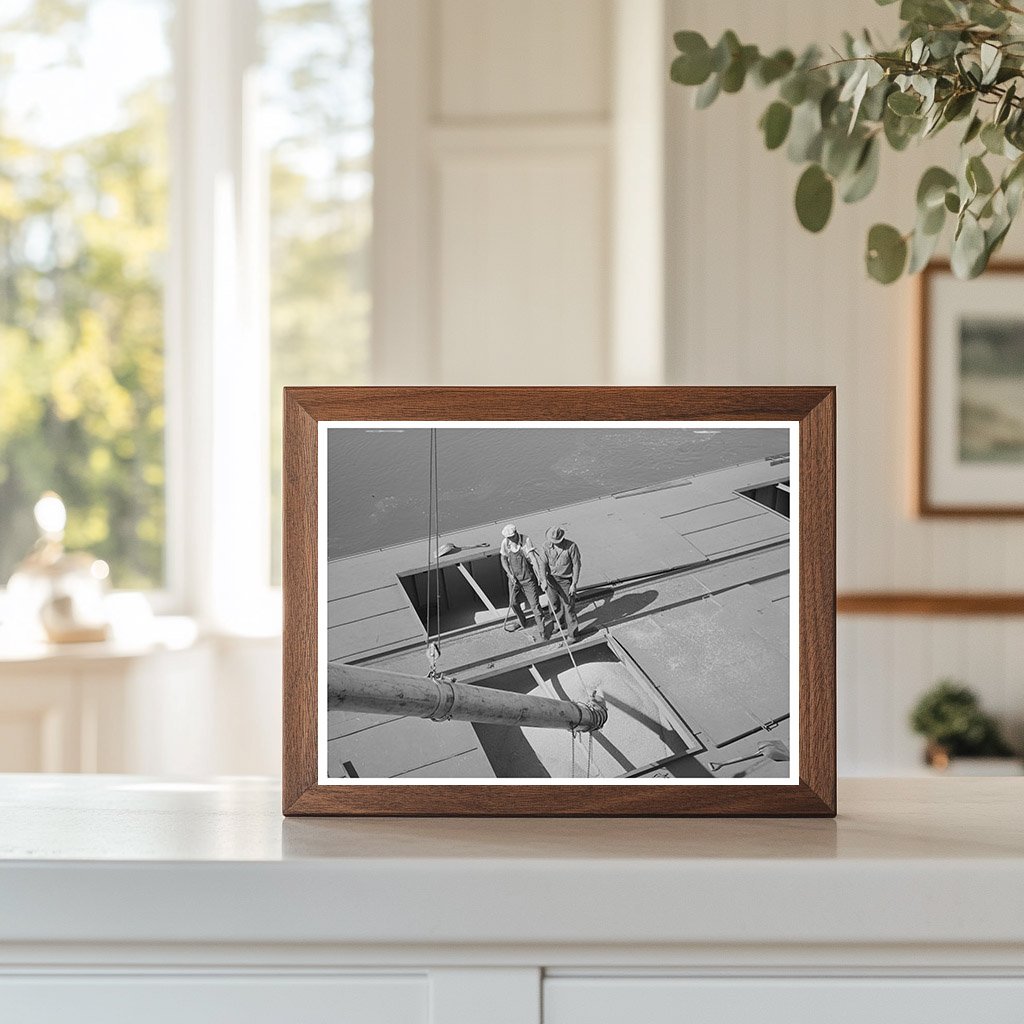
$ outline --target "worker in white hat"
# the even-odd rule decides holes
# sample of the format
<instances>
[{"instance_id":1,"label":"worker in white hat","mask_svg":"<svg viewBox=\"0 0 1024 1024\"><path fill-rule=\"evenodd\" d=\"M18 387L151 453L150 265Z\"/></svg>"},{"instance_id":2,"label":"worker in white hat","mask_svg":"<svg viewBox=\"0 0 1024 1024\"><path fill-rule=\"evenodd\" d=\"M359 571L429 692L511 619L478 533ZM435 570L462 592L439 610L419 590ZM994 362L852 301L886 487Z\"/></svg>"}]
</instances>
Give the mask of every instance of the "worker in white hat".
<instances>
[{"instance_id":1,"label":"worker in white hat","mask_svg":"<svg viewBox=\"0 0 1024 1024\"><path fill-rule=\"evenodd\" d=\"M542 579L546 588L549 606L556 623L560 617L568 640L576 640L578 624L575 612L575 601L581 568L581 557L577 544L566 537L563 528L554 525L546 532L546 541L540 555L543 572Z\"/></svg>"},{"instance_id":2,"label":"worker in white hat","mask_svg":"<svg viewBox=\"0 0 1024 1024\"><path fill-rule=\"evenodd\" d=\"M539 555L529 537L519 532L515 524L511 523L503 528L500 549L500 561L509 581L509 604L514 610L520 626L525 629L527 624L519 599L520 592L524 594L534 616L535 628L534 637L539 641L546 640L546 625L540 605L540 590L544 577Z\"/></svg>"}]
</instances>

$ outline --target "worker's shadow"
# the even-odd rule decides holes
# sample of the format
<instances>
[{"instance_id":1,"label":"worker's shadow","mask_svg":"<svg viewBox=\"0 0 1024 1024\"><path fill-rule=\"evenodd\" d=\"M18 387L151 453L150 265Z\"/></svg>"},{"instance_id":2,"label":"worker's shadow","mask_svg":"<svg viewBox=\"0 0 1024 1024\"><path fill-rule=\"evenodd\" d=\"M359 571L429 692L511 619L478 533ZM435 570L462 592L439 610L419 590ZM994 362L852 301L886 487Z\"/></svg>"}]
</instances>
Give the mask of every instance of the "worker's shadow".
<instances>
[{"instance_id":1,"label":"worker's shadow","mask_svg":"<svg viewBox=\"0 0 1024 1024\"><path fill-rule=\"evenodd\" d=\"M626 593L617 596L597 594L589 605L585 603L580 610L581 625L585 628L601 628L630 618L638 614L658 599L659 591L652 589Z\"/></svg>"}]
</instances>

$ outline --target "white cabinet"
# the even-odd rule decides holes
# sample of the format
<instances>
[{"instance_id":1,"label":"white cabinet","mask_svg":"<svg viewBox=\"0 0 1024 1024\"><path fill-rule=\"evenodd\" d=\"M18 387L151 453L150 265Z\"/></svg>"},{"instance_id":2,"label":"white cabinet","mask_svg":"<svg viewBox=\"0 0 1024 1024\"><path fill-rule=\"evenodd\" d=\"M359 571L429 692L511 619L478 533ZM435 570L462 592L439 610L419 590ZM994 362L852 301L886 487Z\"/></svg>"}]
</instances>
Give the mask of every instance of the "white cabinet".
<instances>
[{"instance_id":1,"label":"white cabinet","mask_svg":"<svg viewBox=\"0 0 1024 1024\"><path fill-rule=\"evenodd\" d=\"M1024 979L974 978L936 979L816 977L768 978L595 977L583 978L553 977L544 984L544 1024L635 1024L689 1024L694 1021L749 1021L758 1024L796 1024L813 1021L817 1024L864 1024L868 1022L923 1024L952 1021L982 1020L987 1024L1019 1024L1024 1017Z\"/></svg>"},{"instance_id":2,"label":"white cabinet","mask_svg":"<svg viewBox=\"0 0 1024 1024\"><path fill-rule=\"evenodd\" d=\"M0 1018L19 1024L52 1024L57 1021L74 1021L78 1024L115 1024L145 1020L146 1024L330 1024L428 1024L428 983L425 973L407 976L351 976L317 977L280 975L272 978L248 975L220 976L63 977L0 979Z\"/></svg>"},{"instance_id":3,"label":"white cabinet","mask_svg":"<svg viewBox=\"0 0 1024 1024\"><path fill-rule=\"evenodd\" d=\"M281 819L279 786L262 780L29 775L0 777L0 1021L182 1024L319 1024L666 1024L747 1020L761 1024L940 1024L953 1021L1018 1024L1024 1021L1024 807L1019 779L842 780L837 821Z\"/></svg>"}]
</instances>

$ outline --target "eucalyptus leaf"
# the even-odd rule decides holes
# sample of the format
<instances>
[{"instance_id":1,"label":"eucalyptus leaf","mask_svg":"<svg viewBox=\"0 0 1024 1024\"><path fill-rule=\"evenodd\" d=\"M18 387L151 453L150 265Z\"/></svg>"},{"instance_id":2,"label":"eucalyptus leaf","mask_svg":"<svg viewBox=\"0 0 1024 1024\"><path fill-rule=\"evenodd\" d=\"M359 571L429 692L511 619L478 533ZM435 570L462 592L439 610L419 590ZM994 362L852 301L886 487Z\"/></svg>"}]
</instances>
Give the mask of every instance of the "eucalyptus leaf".
<instances>
[{"instance_id":1,"label":"eucalyptus leaf","mask_svg":"<svg viewBox=\"0 0 1024 1024\"><path fill-rule=\"evenodd\" d=\"M1024 156L1016 160L1004 174L1001 183L1001 188L1006 198L1008 215L1011 219L1015 218L1020 209L1022 197L1024 197Z\"/></svg>"},{"instance_id":2,"label":"eucalyptus leaf","mask_svg":"<svg viewBox=\"0 0 1024 1024\"><path fill-rule=\"evenodd\" d=\"M876 122L881 120L885 111L887 98L893 90L893 84L883 77L875 84L869 87L863 100L859 114L859 119L862 124L867 121Z\"/></svg>"},{"instance_id":3,"label":"eucalyptus leaf","mask_svg":"<svg viewBox=\"0 0 1024 1024\"><path fill-rule=\"evenodd\" d=\"M943 107L943 118L947 123L961 118L970 113L974 105L976 97L973 93L959 93L951 96L946 101Z\"/></svg>"},{"instance_id":4,"label":"eucalyptus leaf","mask_svg":"<svg viewBox=\"0 0 1024 1024\"><path fill-rule=\"evenodd\" d=\"M922 133L922 137L927 137L942 127L944 120L944 110L942 106L935 105L926 119L925 126Z\"/></svg>"},{"instance_id":5,"label":"eucalyptus leaf","mask_svg":"<svg viewBox=\"0 0 1024 1024\"><path fill-rule=\"evenodd\" d=\"M738 92L743 86L747 73L758 59L759 55L756 47L744 46L735 54L732 62L721 74L721 87L723 92L730 93Z\"/></svg>"},{"instance_id":6,"label":"eucalyptus leaf","mask_svg":"<svg viewBox=\"0 0 1024 1024\"><path fill-rule=\"evenodd\" d=\"M980 156L974 156L968 159L966 170L967 181L972 185L976 194L986 195L992 192L994 188L994 183L991 175Z\"/></svg>"},{"instance_id":7,"label":"eucalyptus leaf","mask_svg":"<svg viewBox=\"0 0 1024 1024\"><path fill-rule=\"evenodd\" d=\"M930 36L929 43L932 59L945 60L952 56L961 44L960 32L953 30L933 31Z\"/></svg>"},{"instance_id":8,"label":"eucalyptus leaf","mask_svg":"<svg viewBox=\"0 0 1024 1024\"><path fill-rule=\"evenodd\" d=\"M677 35L689 35L698 38L704 46L703 50L695 49L683 53L674 59L671 65L670 76L673 81L685 85L699 85L705 82L711 73L710 51L703 39L696 33L681 33Z\"/></svg>"},{"instance_id":9,"label":"eucalyptus leaf","mask_svg":"<svg viewBox=\"0 0 1024 1024\"><path fill-rule=\"evenodd\" d=\"M976 270L980 263L982 270L986 252L985 234L978 220L968 211L963 214L960 226L954 238L951 255L951 267L957 277L965 280L976 276L980 270Z\"/></svg>"},{"instance_id":10,"label":"eucalyptus leaf","mask_svg":"<svg viewBox=\"0 0 1024 1024\"><path fill-rule=\"evenodd\" d=\"M981 85L986 86L994 83L1002 63L1002 49L987 40L981 45L979 53L982 72Z\"/></svg>"},{"instance_id":11,"label":"eucalyptus leaf","mask_svg":"<svg viewBox=\"0 0 1024 1024\"><path fill-rule=\"evenodd\" d=\"M1004 186L1004 192L1007 202L1007 213L1011 222L1017 215L1020 209L1022 197L1024 199L1024 177L1018 177Z\"/></svg>"},{"instance_id":12,"label":"eucalyptus leaf","mask_svg":"<svg viewBox=\"0 0 1024 1024\"><path fill-rule=\"evenodd\" d=\"M922 112L928 112L934 104L936 84L935 79L919 74L917 74L911 77L911 84L914 90L922 97L923 101Z\"/></svg>"},{"instance_id":13,"label":"eucalyptus leaf","mask_svg":"<svg viewBox=\"0 0 1024 1024\"><path fill-rule=\"evenodd\" d=\"M790 160L796 163L819 159L822 147L822 127L818 103L806 101L794 110L788 138L787 153Z\"/></svg>"},{"instance_id":14,"label":"eucalyptus leaf","mask_svg":"<svg viewBox=\"0 0 1024 1024\"><path fill-rule=\"evenodd\" d=\"M883 116L883 127L886 140L894 150L901 151L906 148L910 141L918 132L923 124L923 118L915 117L900 117L887 108Z\"/></svg>"},{"instance_id":15,"label":"eucalyptus leaf","mask_svg":"<svg viewBox=\"0 0 1024 1024\"><path fill-rule=\"evenodd\" d=\"M926 212L934 207L943 205L947 190L957 182L956 177L945 169L937 166L932 166L925 171L920 180L917 191L916 199L919 210Z\"/></svg>"},{"instance_id":16,"label":"eucalyptus leaf","mask_svg":"<svg viewBox=\"0 0 1024 1024\"><path fill-rule=\"evenodd\" d=\"M978 136L983 126L982 120L975 115L970 122L961 142L961 146L966 146Z\"/></svg>"},{"instance_id":17,"label":"eucalyptus leaf","mask_svg":"<svg viewBox=\"0 0 1024 1024\"><path fill-rule=\"evenodd\" d=\"M929 236L940 234L945 224L947 210L945 202L925 210L919 210L916 230Z\"/></svg>"},{"instance_id":18,"label":"eucalyptus leaf","mask_svg":"<svg viewBox=\"0 0 1024 1024\"><path fill-rule=\"evenodd\" d=\"M1005 14L987 2L972 2L969 8L968 15L971 21L990 29L999 30L1006 27L1008 20Z\"/></svg>"},{"instance_id":19,"label":"eucalyptus leaf","mask_svg":"<svg viewBox=\"0 0 1024 1024\"><path fill-rule=\"evenodd\" d=\"M823 125L830 123L834 120L838 121L839 117L837 110L839 103L839 99L840 89L834 87L827 91L819 102L819 109L821 121Z\"/></svg>"},{"instance_id":20,"label":"eucalyptus leaf","mask_svg":"<svg viewBox=\"0 0 1024 1024\"><path fill-rule=\"evenodd\" d=\"M932 258L941 236L941 232L927 233L919 227L912 233L907 272L913 274L917 273L923 269Z\"/></svg>"},{"instance_id":21,"label":"eucalyptus leaf","mask_svg":"<svg viewBox=\"0 0 1024 1024\"><path fill-rule=\"evenodd\" d=\"M844 133L836 126L823 132L820 162L827 174L834 178L839 178L853 170L861 155L865 141L863 134L856 138Z\"/></svg>"},{"instance_id":22,"label":"eucalyptus leaf","mask_svg":"<svg viewBox=\"0 0 1024 1024\"><path fill-rule=\"evenodd\" d=\"M753 78L760 86L765 87L782 78L790 72L795 64L795 58L792 52L782 48L770 56L762 57L753 70Z\"/></svg>"},{"instance_id":23,"label":"eucalyptus leaf","mask_svg":"<svg viewBox=\"0 0 1024 1024\"><path fill-rule=\"evenodd\" d=\"M779 95L782 100L795 107L804 102L807 97L807 75L801 71L796 71L787 76L783 81L780 87Z\"/></svg>"},{"instance_id":24,"label":"eucalyptus leaf","mask_svg":"<svg viewBox=\"0 0 1024 1024\"><path fill-rule=\"evenodd\" d=\"M888 284L898 279L903 272L907 259L907 242L897 229L888 224L875 224L868 232L866 260L867 271L872 278L883 284Z\"/></svg>"},{"instance_id":25,"label":"eucalyptus leaf","mask_svg":"<svg viewBox=\"0 0 1024 1024\"><path fill-rule=\"evenodd\" d=\"M765 144L767 149L772 150L779 148L785 140L791 124L793 111L789 105L779 101L774 101L766 110L761 118L760 125L764 133Z\"/></svg>"},{"instance_id":26,"label":"eucalyptus leaf","mask_svg":"<svg viewBox=\"0 0 1024 1024\"><path fill-rule=\"evenodd\" d=\"M694 106L698 109L705 109L711 105L720 93L721 88L720 81L720 77L717 73L713 73L705 83L699 87L694 97Z\"/></svg>"},{"instance_id":27,"label":"eucalyptus leaf","mask_svg":"<svg viewBox=\"0 0 1024 1024\"><path fill-rule=\"evenodd\" d=\"M864 144L860 157L852 175L844 187L842 193L842 200L847 203L855 203L866 197L874 187L877 181L880 165L879 152L880 148L877 137L871 137Z\"/></svg>"},{"instance_id":28,"label":"eucalyptus leaf","mask_svg":"<svg viewBox=\"0 0 1024 1024\"><path fill-rule=\"evenodd\" d=\"M1013 104L1016 94L1016 83L1014 82L1008 85L997 105L993 118L995 123L1000 124L1007 120L1013 109Z\"/></svg>"},{"instance_id":29,"label":"eucalyptus leaf","mask_svg":"<svg viewBox=\"0 0 1024 1024\"><path fill-rule=\"evenodd\" d=\"M823 229L827 223L831 214L834 195L833 183L818 164L812 164L805 169L798 182L795 197L795 205L798 218L804 228L812 232L817 232Z\"/></svg>"},{"instance_id":30,"label":"eucalyptus leaf","mask_svg":"<svg viewBox=\"0 0 1024 1024\"><path fill-rule=\"evenodd\" d=\"M941 25L953 20L957 17L957 12L941 0L902 0L900 16L906 21L917 21L927 25Z\"/></svg>"},{"instance_id":31,"label":"eucalyptus leaf","mask_svg":"<svg viewBox=\"0 0 1024 1024\"><path fill-rule=\"evenodd\" d=\"M910 93L895 91L888 96L888 107L895 114L902 116L915 114L920 109L920 98Z\"/></svg>"},{"instance_id":32,"label":"eucalyptus leaf","mask_svg":"<svg viewBox=\"0 0 1024 1024\"><path fill-rule=\"evenodd\" d=\"M1000 125L990 122L982 127L980 134L980 139L988 152L994 155L1003 155L1006 141L1004 129Z\"/></svg>"},{"instance_id":33,"label":"eucalyptus leaf","mask_svg":"<svg viewBox=\"0 0 1024 1024\"><path fill-rule=\"evenodd\" d=\"M730 66L735 56L741 49L740 41L733 30L726 30L720 38L711 53L711 70L720 74Z\"/></svg>"}]
</instances>

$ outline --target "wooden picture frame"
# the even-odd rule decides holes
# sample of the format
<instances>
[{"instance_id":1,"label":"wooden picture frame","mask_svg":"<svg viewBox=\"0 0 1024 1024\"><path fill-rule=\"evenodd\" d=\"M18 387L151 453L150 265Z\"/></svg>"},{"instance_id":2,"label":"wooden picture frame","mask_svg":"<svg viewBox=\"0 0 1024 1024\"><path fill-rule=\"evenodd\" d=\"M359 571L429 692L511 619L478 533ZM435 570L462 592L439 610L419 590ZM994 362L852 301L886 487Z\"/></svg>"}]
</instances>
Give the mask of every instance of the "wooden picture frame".
<instances>
[{"instance_id":1,"label":"wooden picture frame","mask_svg":"<svg viewBox=\"0 0 1024 1024\"><path fill-rule=\"evenodd\" d=\"M1018 277L1014 285L1019 290L1024 283L1024 261L993 261L980 279L959 282L953 275L948 261L933 261L922 271L917 280L917 333L913 373L916 383L916 401L912 503L913 512L920 518L1003 518L1024 516L1024 499L998 494L1014 476L1020 478L1024 462L999 465L985 462L984 456L956 465L954 430L959 429L961 453L969 426L964 423L962 410L958 424L953 375L964 371L953 363L960 357L953 347L949 319L954 312L961 315L961 332L966 319L963 315L986 316L998 291L1006 290L1002 313L997 304L991 318L1012 314L1024 330L1024 315L1015 311L1020 301L1008 286L1007 277Z\"/></svg>"},{"instance_id":2,"label":"wooden picture frame","mask_svg":"<svg viewBox=\"0 0 1024 1024\"><path fill-rule=\"evenodd\" d=\"M830 387L473 388L305 387L284 389L283 599L284 603L283 714L283 812L287 815L413 816L835 816L835 390ZM798 514L790 528L799 553L796 576L798 604L789 633L798 671L793 670L794 768L785 782L763 777L734 785L735 779L701 779L693 786L687 780L654 778L547 780L543 786L522 780L471 785L397 784L365 779L323 779L318 734L322 698L319 671L321 600L326 608L327 590L317 568L327 521L320 486L327 446L319 440L329 428L395 421L414 429L443 420L449 426L471 421L482 426L563 424L614 429L640 423L658 427L686 424L785 427L798 444L793 450Z\"/></svg>"}]
</instances>

